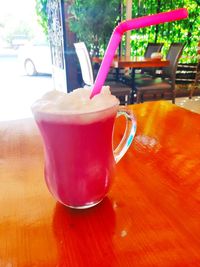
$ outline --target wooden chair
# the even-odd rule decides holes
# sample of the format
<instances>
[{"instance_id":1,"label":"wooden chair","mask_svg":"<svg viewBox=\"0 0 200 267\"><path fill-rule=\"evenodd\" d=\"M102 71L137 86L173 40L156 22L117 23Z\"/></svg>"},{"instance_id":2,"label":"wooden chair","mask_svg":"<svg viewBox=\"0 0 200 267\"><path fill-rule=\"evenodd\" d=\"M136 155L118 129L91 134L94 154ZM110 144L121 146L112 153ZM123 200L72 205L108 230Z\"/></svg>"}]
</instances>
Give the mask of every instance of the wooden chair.
<instances>
[{"instance_id":1,"label":"wooden chair","mask_svg":"<svg viewBox=\"0 0 200 267\"><path fill-rule=\"evenodd\" d=\"M190 94L189 98L191 99L193 95L193 94L195 91L196 90L200 88L200 58L197 64L195 78L194 83L190 85Z\"/></svg>"},{"instance_id":2,"label":"wooden chair","mask_svg":"<svg viewBox=\"0 0 200 267\"><path fill-rule=\"evenodd\" d=\"M164 44L165 43L148 43L144 56L146 58L150 58L152 54L153 53L157 52L161 52L162 48ZM142 74L145 78L146 75L154 76L155 74L156 69L154 68L145 68L142 70ZM140 78L139 75L138 78ZM137 74L136 77L137 79Z\"/></svg>"},{"instance_id":3,"label":"wooden chair","mask_svg":"<svg viewBox=\"0 0 200 267\"><path fill-rule=\"evenodd\" d=\"M170 65L167 67L163 68L162 77L160 78L155 78L147 80L142 80L144 79L138 80L140 79L136 80L137 104L138 103L142 102L145 100L145 96L153 96L154 101L155 100L160 99L171 99L173 104L174 102L175 104L175 83L176 73L178 62L183 50L184 44L180 43L172 43L168 51L166 58L170 61Z\"/></svg>"},{"instance_id":4,"label":"wooden chair","mask_svg":"<svg viewBox=\"0 0 200 267\"><path fill-rule=\"evenodd\" d=\"M160 52L164 44L165 43L148 43L144 56L144 57L149 58L150 58L152 53L156 52Z\"/></svg>"},{"instance_id":5,"label":"wooden chair","mask_svg":"<svg viewBox=\"0 0 200 267\"><path fill-rule=\"evenodd\" d=\"M146 58L150 58L152 54L152 53L156 52L160 52L164 44L165 43L148 43L148 44L145 51L144 56ZM141 70L140 73L136 73L135 76L135 80L138 79L147 79L152 78L155 74L156 69L154 68L145 68ZM123 75L121 72L120 79L120 80L126 84L127 84L131 85L132 81L132 78L130 74L125 75L123 71Z\"/></svg>"},{"instance_id":6,"label":"wooden chair","mask_svg":"<svg viewBox=\"0 0 200 267\"><path fill-rule=\"evenodd\" d=\"M74 43L75 49L80 65L83 81L85 86L90 87L94 84L94 78L93 69L90 57L87 48L86 49L85 43L81 42L79 43ZM132 92L131 87L128 86L120 82L109 82L109 84L105 84L105 85L109 85L110 87L111 94L115 95L120 101L120 104L129 104L130 102L131 90Z\"/></svg>"}]
</instances>

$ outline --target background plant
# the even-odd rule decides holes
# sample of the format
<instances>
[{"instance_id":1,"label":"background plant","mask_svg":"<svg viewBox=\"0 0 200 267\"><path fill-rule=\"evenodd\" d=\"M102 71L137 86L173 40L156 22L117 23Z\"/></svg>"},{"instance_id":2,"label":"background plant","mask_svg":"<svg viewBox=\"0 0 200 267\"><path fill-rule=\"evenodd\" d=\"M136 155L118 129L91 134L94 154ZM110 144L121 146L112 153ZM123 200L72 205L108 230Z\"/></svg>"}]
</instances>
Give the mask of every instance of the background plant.
<instances>
[{"instance_id":1,"label":"background plant","mask_svg":"<svg viewBox=\"0 0 200 267\"><path fill-rule=\"evenodd\" d=\"M133 0L132 17L138 17L183 7L187 8L189 12L189 18L181 21L167 23L155 26L145 28L132 32L131 37L131 51L132 55L140 55L144 54L145 48L148 42L163 42L164 44L163 52L165 55L171 42L181 42L186 43L181 61L184 62L196 62L197 58L197 45L200 38L199 34L200 22L200 0L176 0L172 1L160 0ZM70 4L68 6L68 12L70 12L70 20L69 22L71 31L76 33L78 41L84 41L89 49L94 53L94 52L103 54L110 38L113 29L117 24L121 17L125 20L125 8L123 8L123 14L120 14L120 5L125 6L125 0L122 1L118 0L75 0ZM36 0L37 6L36 6L40 24L43 26L45 31L47 32L47 23L46 8L47 0ZM125 38L123 38L122 43L124 47Z\"/></svg>"},{"instance_id":2,"label":"background plant","mask_svg":"<svg viewBox=\"0 0 200 267\"><path fill-rule=\"evenodd\" d=\"M85 0L87 1L79 0L75 0L71 6L70 5L69 11L71 14L70 25L70 29L77 34L77 38L81 41L84 41L89 49L97 53L97 54L102 51L104 52L105 50L113 29L117 24L120 18L120 12L119 14L120 6L120 0Z\"/></svg>"},{"instance_id":3,"label":"background plant","mask_svg":"<svg viewBox=\"0 0 200 267\"><path fill-rule=\"evenodd\" d=\"M148 42L163 42L164 44L163 53L166 54L168 48L171 42L181 42L185 44L183 55L181 59L182 62L196 62L197 58L197 45L200 38L199 32L200 24L200 0L177 0L173 1L157 0L146 0L142 1L134 0L133 1L132 17L138 17L165 11L172 10L177 8L186 7L189 13L189 18L184 20L162 24L155 26L145 28L132 32L131 39L132 55L140 55L144 53L146 46Z\"/></svg>"},{"instance_id":4,"label":"background plant","mask_svg":"<svg viewBox=\"0 0 200 267\"><path fill-rule=\"evenodd\" d=\"M48 25L47 8L47 4L48 0L35 0L36 2L36 11L38 18L38 22L42 27L45 34L48 35Z\"/></svg>"}]
</instances>

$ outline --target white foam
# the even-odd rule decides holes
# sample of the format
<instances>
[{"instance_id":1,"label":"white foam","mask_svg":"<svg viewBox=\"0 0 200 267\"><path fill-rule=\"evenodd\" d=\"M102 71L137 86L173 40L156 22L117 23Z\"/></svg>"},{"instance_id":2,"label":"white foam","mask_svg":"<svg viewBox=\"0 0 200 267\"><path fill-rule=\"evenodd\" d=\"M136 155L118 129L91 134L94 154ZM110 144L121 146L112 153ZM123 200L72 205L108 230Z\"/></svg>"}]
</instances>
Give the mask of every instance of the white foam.
<instances>
[{"instance_id":1,"label":"white foam","mask_svg":"<svg viewBox=\"0 0 200 267\"><path fill-rule=\"evenodd\" d=\"M47 93L40 99L35 102L32 106L32 110L36 118L40 117L52 119L52 116L59 116L63 120L67 115L72 116L80 116L84 115L84 119L85 120L92 120L92 113L107 109L114 107L115 111L119 103L119 101L115 96L111 95L110 91L109 86L103 86L101 93L97 95L90 99L91 90L89 89L81 88L77 89L70 93L66 93L55 90L51 91ZM88 116L91 118L87 118ZM87 114L89 115L85 116Z\"/></svg>"}]
</instances>

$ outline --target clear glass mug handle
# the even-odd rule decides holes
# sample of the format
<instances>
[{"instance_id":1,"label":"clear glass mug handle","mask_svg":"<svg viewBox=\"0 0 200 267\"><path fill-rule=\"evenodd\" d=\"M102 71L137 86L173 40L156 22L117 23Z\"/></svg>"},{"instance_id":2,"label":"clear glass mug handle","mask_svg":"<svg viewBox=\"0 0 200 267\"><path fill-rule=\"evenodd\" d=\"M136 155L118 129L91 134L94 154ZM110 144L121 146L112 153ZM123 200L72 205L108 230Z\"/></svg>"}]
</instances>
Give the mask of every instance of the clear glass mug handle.
<instances>
[{"instance_id":1,"label":"clear glass mug handle","mask_svg":"<svg viewBox=\"0 0 200 267\"><path fill-rule=\"evenodd\" d=\"M126 119L126 126L123 137L122 138L119 144L115 149L113 152L115 160L115 161L117 164L124 155L128 149L132 142L135 135L137 126L135 117L131 111L127 107L123 106L120 106L117 113L117 117L122 116L124 116Z\"/></svg>"}]
</instances>

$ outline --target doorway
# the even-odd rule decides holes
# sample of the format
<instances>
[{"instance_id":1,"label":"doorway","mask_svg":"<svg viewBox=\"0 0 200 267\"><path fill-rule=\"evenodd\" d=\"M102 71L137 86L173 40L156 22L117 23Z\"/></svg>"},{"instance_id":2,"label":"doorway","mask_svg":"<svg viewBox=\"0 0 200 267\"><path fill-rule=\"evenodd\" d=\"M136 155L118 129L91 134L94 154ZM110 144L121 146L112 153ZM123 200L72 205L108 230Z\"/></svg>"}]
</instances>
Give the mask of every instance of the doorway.
<instances>
[{"instance_id":1,"label":"doorway","mask_svg":"<svg viewBox=\"0 0 200 267\"><path fill-rule=\"evenodd\" d=\"M1 7L0 12L0 82L0 120L8 120L19 119L33 116L30 108L33 102L49 91L53 89L53 83L51 69L51 57L49 45L46 43L45 36L41 27L38 23L35 8L35 0L24 0L12 1L11 5L9 1L0 0Z\"/></svg>"}]
</instances>

